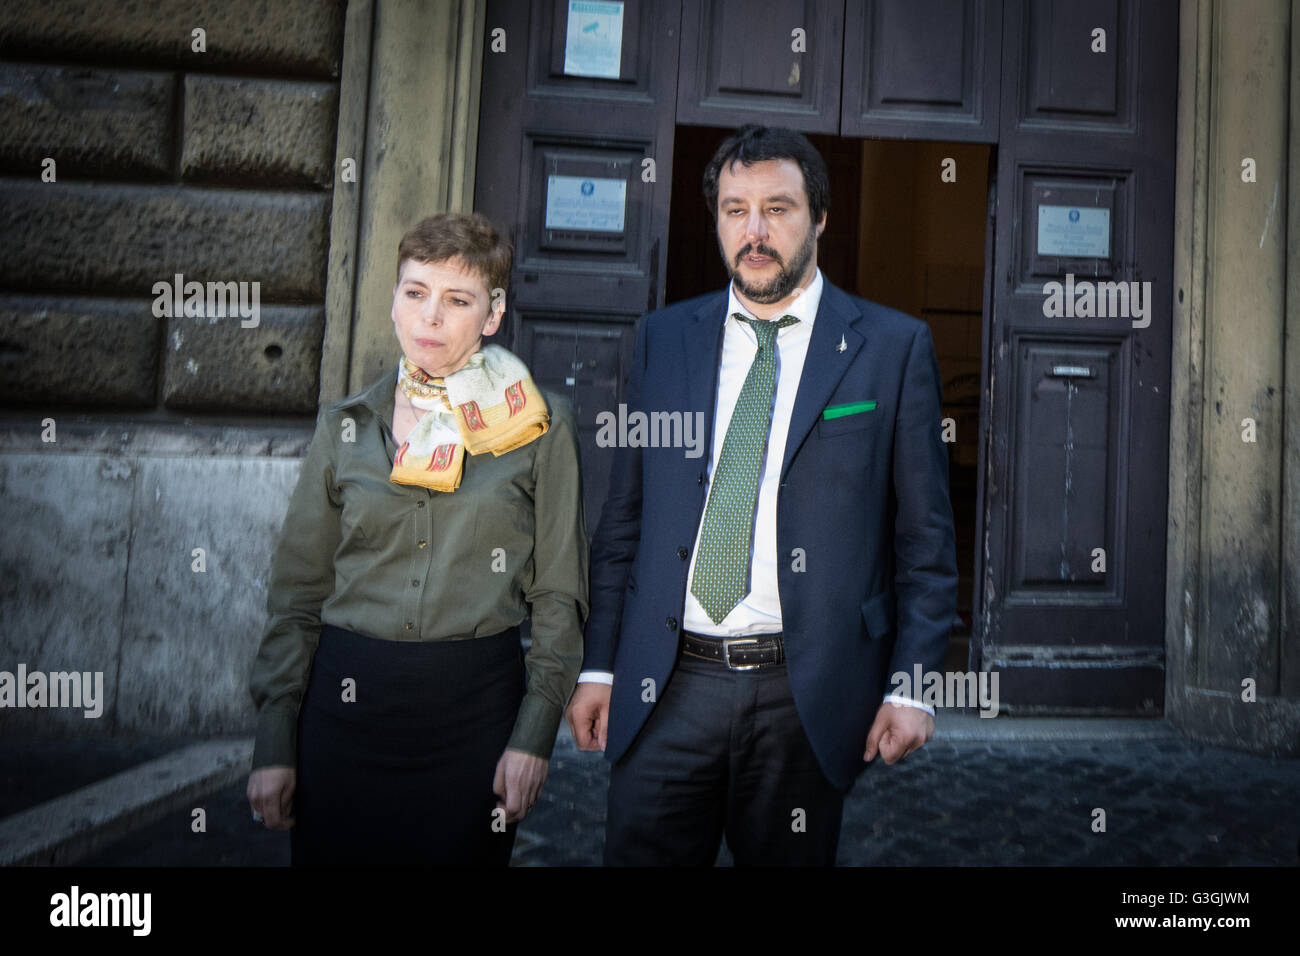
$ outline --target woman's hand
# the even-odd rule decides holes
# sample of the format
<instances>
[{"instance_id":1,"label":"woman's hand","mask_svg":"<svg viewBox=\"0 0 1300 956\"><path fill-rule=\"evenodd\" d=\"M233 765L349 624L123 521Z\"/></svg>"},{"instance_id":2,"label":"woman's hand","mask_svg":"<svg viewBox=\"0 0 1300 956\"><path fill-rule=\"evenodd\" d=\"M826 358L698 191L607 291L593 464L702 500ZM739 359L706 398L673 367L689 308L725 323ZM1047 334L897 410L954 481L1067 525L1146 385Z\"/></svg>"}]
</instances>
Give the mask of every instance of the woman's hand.
<instances>
[{"instance_id":1,"label":"woman's hand","mask_svg":"<svg viewBox=\"0 0 1300 956\"><path fill-rule=\"evenodd\" d=\"M493 791L499 798L497 807L506 809L506 823L513 823L523 818L536 802L548 773L549 761L531 754L507 748L499 760L494 774Z\"/></svg>"},{"instance_id":2,"label":"woman's hand","mask_svg":"<svg viewBox=\"0 0 1300 956\"><path fill-rule=\"evenodd\" d=\"M259 814L268 829L287 830L296 822L292 816L292 800L296 785L296 769L291 767L274 766L255 769L250 775L247 788L247 795L254 814Z\"/></svg>"}]
</instances>

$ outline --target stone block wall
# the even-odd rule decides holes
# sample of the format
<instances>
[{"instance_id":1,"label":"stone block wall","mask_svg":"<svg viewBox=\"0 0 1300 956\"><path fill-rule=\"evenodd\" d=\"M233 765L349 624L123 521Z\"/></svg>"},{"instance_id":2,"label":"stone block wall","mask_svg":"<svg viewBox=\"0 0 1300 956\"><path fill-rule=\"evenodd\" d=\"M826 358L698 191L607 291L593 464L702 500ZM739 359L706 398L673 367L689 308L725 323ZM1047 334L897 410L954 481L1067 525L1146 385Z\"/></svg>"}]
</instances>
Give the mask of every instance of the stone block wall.
<instances>
[{"instance_id":1,"label":"stone block wall","mask_svg":"<svg viewBox=\"0 0 1300 956\"><path fill-rule=\"evenodd\" d=\"M240 734L252 731L247 675L263 628L270 559L318 404L346 0L8 0L0 6L0 555L0 673L96 673L103 680L102 716L89 720L81 709L0 706L0 735ZM227 295L256 310L254 322L228 301L219 309L206 295L190 309L161 308L157 284L175 285L177 275Z\"/></svg>"},{"instance_id":2,"label":"stone block wall","mask_svg":"<svg viewBox=\"0 0 1300 956\"><path fill-rule=\"evenodd\" d=\"M302 416L314 413L318 390L345 3L341 0L175 0L146 4L77 0L12 1L0 8L0 239L0 408L72 406L79 411L164 418L199 413ZM258 284L259 323L227 315L169 315L156 305L155 283L173 283L179 274L185 282Z\"/></svg>"}]
</instances>

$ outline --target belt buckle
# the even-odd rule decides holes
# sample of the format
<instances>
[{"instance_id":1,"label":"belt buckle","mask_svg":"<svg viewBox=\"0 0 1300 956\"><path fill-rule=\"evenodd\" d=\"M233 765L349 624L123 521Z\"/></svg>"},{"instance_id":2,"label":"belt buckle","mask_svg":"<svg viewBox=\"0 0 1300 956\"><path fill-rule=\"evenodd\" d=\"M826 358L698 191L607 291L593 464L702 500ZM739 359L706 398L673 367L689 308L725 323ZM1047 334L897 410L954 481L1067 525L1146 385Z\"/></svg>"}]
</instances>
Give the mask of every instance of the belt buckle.
<instances>
[{"instance_id":1,"label":"belt buckle","mask_svg":"<svg viewBox=\"0 0 1300 956\"><path fill-rule=\"evenodd\" d=\"M756 669L762 665L758 663L745 665L733 665L730 660L730 649L733 645L740 644L751 644L756 645L760 642L754 638L724 638L722 642L723 656L724 662L729 669L740 671Z\"/></svg>"}]
</instances>

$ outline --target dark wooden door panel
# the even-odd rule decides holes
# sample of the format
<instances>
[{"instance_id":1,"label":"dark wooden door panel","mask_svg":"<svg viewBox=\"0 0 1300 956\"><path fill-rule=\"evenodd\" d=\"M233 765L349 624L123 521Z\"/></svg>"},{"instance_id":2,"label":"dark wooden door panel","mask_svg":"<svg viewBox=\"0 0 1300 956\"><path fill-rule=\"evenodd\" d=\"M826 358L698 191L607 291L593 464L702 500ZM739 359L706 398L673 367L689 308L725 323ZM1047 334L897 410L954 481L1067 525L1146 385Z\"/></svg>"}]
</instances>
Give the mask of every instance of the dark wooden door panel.
<instances>
[{"instance_id":1,"label":"dark wooden door panel","mask_svg":"<svg viewBox=\"0 0 1300 956\"><path fill-rule=\"evenodd\" d=\"M1107 556L1125 551L1115 505L1125 478L1117 425L1126 419L1127 394L1122 389L1123 341L1099 341L1089 345L1073 337L1062 340L1018 338L1016 370L1023 373L1016 383L1011 425L1024 452L1016 461L1015 484L1024 491L1013 502L1007 599L1031 604L1044 601L1117 603L1116 577L1094 552L1100 547Z\"/></svg>"},{"instance_id":2,"label":"dark wooden door panel","mask_svg":"<svg viewBox=\"0 0 1300 956\"><path fill-rule=\"evenodd\" d=\"M737 126L752 122L785 126L805 132L838 132L844 12L843 0L704 0L686 5L683 21L676 122L686 125Z\"/></svg>"},{"instance_id":3,"label":"dark wooden door panel","mask_svg":"<svg viewBox=\"0 0 1300 956\"><path fill-rule=\"evenodd\" d=\"M998 201L987 383L991 421L990 462L983 525L985 555L976 636L982 668L1001 670L1002 706L1012 712L1155 713L1163 706L1164 582L1172 293L1173 171L1178 7L1172 0L1115 0L1098 3L1008 0L1004 9L1004 54L998 168ZM1063 222L1093 224L1094 230L1083 244L1059 240ZM1136 287L1145 318L1137 316L1128 294ZM1061 284L1053 306L1049 283Z\"/></svg>"},{"instance_id":4,"label":"dark wooden door panel","mask_svg":"<svg viewBox=\"0 0 1300 956\"><path fill-rule=\"evenodd\" d=\"M566 394L572 403L577 422L584 477L584 510L589 532L593 532L603 503L612 461L612 449L597 446L597 414L606 410L617 413L616 404L610 400L620 394L622 376L633 351L633 326L623 321L598 322L590 320L579 323L566 314L552 315L541 312L527 312L520 317L520 351L531 356L530 369L536 382L542 387Z\"/></svg>"},{"instance_id":5,"label":"dark wooden door panel","mask_svg":"<svg viewBox=\"0 0 1300 956\"><path fill-rule=\"evenodd\" d=\"M998 132L998 84L1001 44L1001 4L992 0L851 0L846 4L841 135L996 143Z\"/></svg>"},{"instance_id":6,"label":"dark wooden door panel","mask_svg":"<svg viewBox=\"0 0 1300 956\"><path fill-rule=\"evenodd\" d=\"M1137 3L1120 4L1119 0L1096 0L1086 3L1049 0L1030 4L1023 22L1022 49L1027 51L1021 68L1019 113L1022 124L1056 125L1066 128L1095 125L1100 128L1117 126L1131 129L1137 77L1130 47L1137 33ZM1106 53L1094 52L1094 46L1104 41ZM1095 30L1103 31L1104 36L1094 38Z\"/></svg>"},{"instance_id":7,"label":"dark wooden door panel","mask_svg":"<svg viewBox=\"0 0 1300 956\"><path fill-rule=\"evenodd\" d=\"M592 532L607 489L611 450L595 447L596 415L617 409L626 381L635 318L664 302L663 244L668 228L681 0L624 0L618 75L578 75L567 52L569 4L563 0L490 0L487 9L488 48L484 54L475 193L476 208L510 231L516 249L503 342L528 363L538 383L565 394L573 404L579 426L588 527ZM491 52L491 37L498 28L505 31L505 52Z\"/></svg>"}]
</instances>

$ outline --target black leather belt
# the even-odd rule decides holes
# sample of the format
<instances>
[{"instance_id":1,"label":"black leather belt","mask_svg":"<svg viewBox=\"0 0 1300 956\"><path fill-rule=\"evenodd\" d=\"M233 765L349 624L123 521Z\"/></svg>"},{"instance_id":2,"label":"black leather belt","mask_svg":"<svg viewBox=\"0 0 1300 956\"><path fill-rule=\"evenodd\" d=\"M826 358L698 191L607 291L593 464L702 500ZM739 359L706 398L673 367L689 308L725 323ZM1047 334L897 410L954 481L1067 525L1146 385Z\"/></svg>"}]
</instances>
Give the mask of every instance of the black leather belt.
<instances>
[{"instance_id":1,"label":"black leather belt","mask_svg":"<svg viewBox=\"0 0 1300 956\"><path fill-rule=\"evenodd\" d=\"M781 633L757 635L750 637L720 638L683 631L682 654L719 663L733 670L750 670L766 665L782 664L785 658Z\"/></svg>"}]
</instances>

